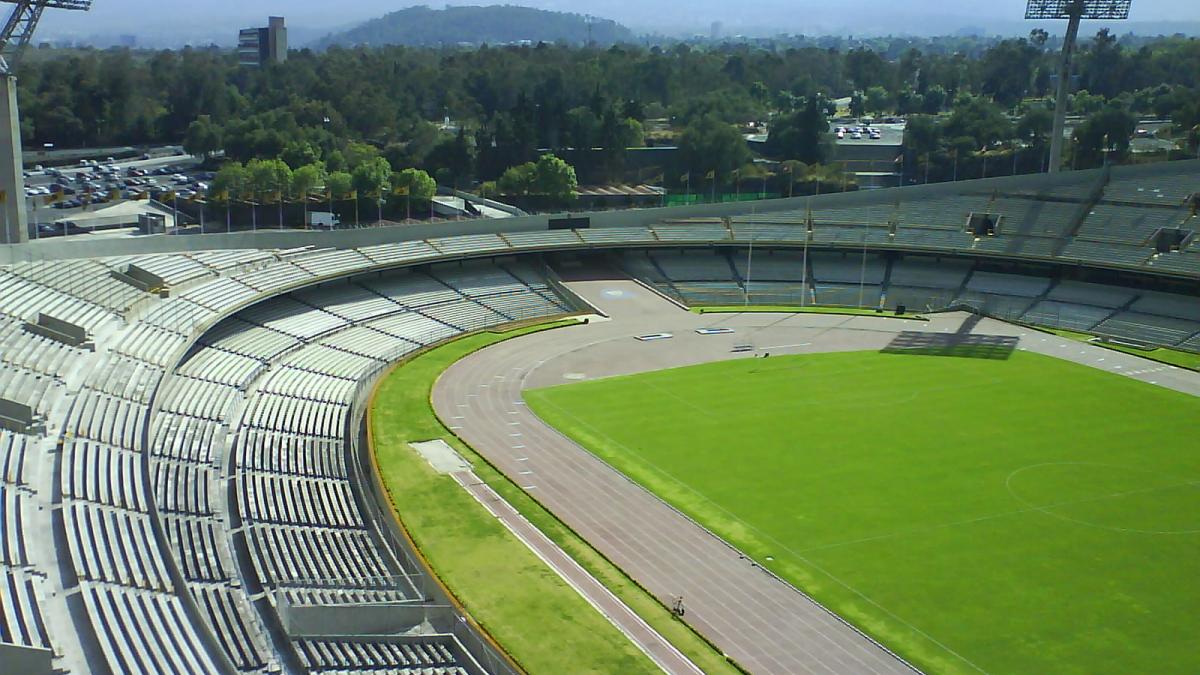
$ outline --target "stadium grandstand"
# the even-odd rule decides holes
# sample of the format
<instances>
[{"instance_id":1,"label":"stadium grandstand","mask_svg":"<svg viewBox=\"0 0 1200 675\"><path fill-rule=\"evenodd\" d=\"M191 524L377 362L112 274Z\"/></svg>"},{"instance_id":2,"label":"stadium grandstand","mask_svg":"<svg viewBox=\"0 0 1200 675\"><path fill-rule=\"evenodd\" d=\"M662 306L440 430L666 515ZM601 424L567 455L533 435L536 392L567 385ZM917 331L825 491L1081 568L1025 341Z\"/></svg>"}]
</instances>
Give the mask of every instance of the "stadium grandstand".
<instances>
[{"instance_id":1,"label":"stadium grandstand","mask_svg":"<svg viewBox=\"0 0 1200 675\"><path fill-rule=\"evenodd\" d=\"M1200 351L1200 160L746 203L630 211L327 232L273 232L34 242L0 248L0 610L0 662L5 672L233 673L374 671L467 675L517 670L464 616L411 550L376 481L362 429L366 395L385 368L405 355L471 331L574 313L582 306L558 281L554 267L566 259L599 255L684 305L827 305L928 312L960 308L1023 324L1076 330L1130 343Z\"/></svg>"}]
</instances>

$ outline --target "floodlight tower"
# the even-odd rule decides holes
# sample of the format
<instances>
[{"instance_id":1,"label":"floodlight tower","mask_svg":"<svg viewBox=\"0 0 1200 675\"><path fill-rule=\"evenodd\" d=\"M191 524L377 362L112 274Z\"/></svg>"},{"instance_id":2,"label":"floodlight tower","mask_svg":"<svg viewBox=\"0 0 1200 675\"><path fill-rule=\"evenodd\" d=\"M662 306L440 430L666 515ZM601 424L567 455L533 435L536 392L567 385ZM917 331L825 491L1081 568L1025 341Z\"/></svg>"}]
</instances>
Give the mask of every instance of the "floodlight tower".
<instances>
[{"instance_id":1,"label":"floodlight tower","mask_svg":"<svg viewBox=\"0 0 1200 675\"><path fill-rule=\"evenodd\" d=\"M93 0L0 0L15 5L0 31L0 80L4 80L0 94L0 192L2 196L0 230L0 243L18 243L26 241L28 237L22 165L22 154L19 113L17 108L15 66L22 52L29 42L44 10L50 8L85 10L90 8Z\"/></svg>"},{"instance_id":2,"label":"floodlight tower","mask_svg":"<svg viewBox=\"0 0 1200 675\"><path fill-rule=\"evenodd\" d=\"M1085 19L1118 20L1128 19L1131 0L1028 0L1026 19L1045 20L1068 19L1068 26L1064 41L1057 86L1056 103L1049 161L1049 173L1056 173L1060 170L1070 72L1081 20Z\"/></svg>"}]
</instances>

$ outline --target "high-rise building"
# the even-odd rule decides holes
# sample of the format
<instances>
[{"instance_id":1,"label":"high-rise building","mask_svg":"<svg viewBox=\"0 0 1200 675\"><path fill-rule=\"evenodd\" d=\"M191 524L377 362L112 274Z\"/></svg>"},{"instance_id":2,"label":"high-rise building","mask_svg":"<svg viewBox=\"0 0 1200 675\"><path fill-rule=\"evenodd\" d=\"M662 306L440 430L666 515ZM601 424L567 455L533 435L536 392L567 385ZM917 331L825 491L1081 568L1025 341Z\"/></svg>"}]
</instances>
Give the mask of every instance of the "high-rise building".
<instances>
[{"instance_id":1,"label":"high-rise building","mask_svg":"<svg viewBox=\"0 0 1200 675\"><path fill-rule=\"evenodd\" d=\"M287 60L287 32L284 17L269 17L268 27L242 29L239 34L238 51L239 63L244 66L259 66L270 63L281 63Z\"/></svg>"}]
</instances>

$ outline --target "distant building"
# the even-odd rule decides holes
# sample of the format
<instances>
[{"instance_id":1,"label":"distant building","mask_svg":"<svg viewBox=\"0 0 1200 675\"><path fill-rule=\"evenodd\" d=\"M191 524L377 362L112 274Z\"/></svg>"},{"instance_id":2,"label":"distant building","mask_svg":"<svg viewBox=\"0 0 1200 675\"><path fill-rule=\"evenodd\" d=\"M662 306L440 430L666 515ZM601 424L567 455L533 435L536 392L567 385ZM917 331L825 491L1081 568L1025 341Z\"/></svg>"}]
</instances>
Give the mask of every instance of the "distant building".
<instances>
[{"instance_id":1,"label":"distant building","mask_svg":"<svg viewBox=\"0 0 1200 675\"><path fill-rule=\"evenodd\" d=\"M287 32L284 17L270 17L268 27L242 29L239 34L238 51L240 65L256 67L271 63L281 63L287 60Z\"/></svg>"},{"instance_id":2,"label":"distant building","mask_svg":"<svg viewBox=\"0 0 1200 675\"><path fill-rule=\"evenodd\" d=\"M138 43L136 35L128 34L123 34L119 36L118 41L119 46L130 48L136 48Z\"/></svg>"},{"instance_id":3,"label":"distant building","mask_svg":"<svg viewBox=\"0 0 1200 675\"><path fill-rule=\"evenodd\" d=\"M710 26L710 32L709 36L711 40L716 40L722 37L723 26L722 22L718 21L713 21Z\"/></svg>"}]
</instances>

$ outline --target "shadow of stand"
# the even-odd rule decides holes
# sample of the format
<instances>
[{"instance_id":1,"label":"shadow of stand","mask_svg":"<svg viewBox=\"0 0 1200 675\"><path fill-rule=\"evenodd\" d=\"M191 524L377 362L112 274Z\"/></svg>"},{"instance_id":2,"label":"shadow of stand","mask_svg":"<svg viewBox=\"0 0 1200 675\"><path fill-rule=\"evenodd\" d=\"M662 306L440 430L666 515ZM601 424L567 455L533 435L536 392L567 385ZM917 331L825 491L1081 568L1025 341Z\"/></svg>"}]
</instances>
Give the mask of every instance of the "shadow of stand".
<instances>
[{"instance_id":1,"label":"shadow of stand","mask_svg":"<svg viewBox=\"0 0 1200 675\"><path fill-rule=\"evenodd\" d=\"M942 333L915 331L903 331L880 351L884 353L1007 360L1019 344L1019 338L1014 336L975 334L970 332L984 317L978 314L971 314L963 323L955 333Z\"/></svg>"}]
</instances>

